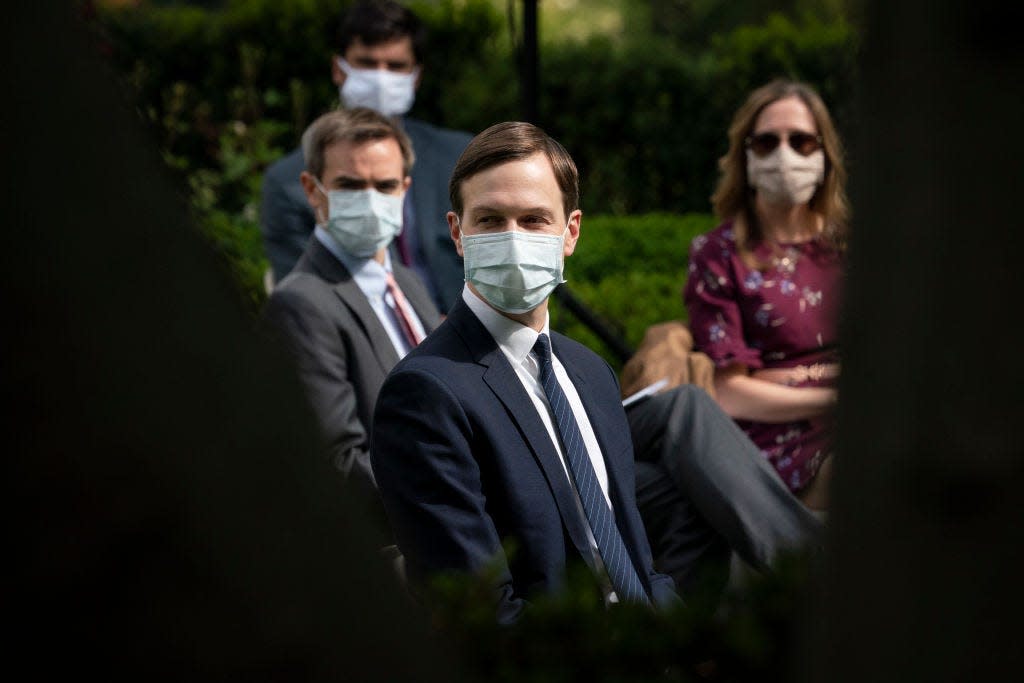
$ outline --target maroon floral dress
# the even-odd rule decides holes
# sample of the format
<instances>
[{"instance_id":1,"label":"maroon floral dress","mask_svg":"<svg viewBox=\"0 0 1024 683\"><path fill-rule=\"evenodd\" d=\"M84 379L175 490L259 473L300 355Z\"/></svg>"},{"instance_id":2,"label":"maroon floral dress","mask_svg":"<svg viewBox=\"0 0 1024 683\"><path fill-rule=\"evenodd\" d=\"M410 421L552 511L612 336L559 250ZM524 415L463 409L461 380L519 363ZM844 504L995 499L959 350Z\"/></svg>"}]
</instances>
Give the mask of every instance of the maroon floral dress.
<instances>
[{"instance_id":1,"label":"maroon floral dress","mask_svg":"<svg viewBox=\"0 0 1024 683\"><path fill-rule=\"evenodd\" d=\"M757 262L767 264L761 269L748 267L738 255L731 222L727 222L693 240L690 249L690 260L684 296L696 349L708 354L719 368L740 362L752 369L809 366L820 363L838 363L838 320L843 259L836 251L816 241L788 244L782 243L774 251L762 242L753 249ZM824 458L832 453L833 419L824 417L783 424L736 420L794 493L800 491L812 480ZM793 386L834 386L836 378L807 378Z\"/></svg>"}]
</instances>

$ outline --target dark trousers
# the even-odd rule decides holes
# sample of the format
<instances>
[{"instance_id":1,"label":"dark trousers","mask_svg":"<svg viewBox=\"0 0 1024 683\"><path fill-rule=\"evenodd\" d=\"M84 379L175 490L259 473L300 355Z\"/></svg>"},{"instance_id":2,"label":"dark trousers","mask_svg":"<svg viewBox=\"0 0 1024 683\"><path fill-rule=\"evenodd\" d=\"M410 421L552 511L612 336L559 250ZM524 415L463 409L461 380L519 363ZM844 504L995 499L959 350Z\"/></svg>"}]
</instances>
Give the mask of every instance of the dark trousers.
<instances>
[{"instance_id":1,"label":"dark trousers","mask_svg":"<svg viewBox=\"0 0 1024 683\"><path fill-rule=\"evenodd\" d=\"M720 591L728 577L729 562L732 551L757 570L768 569L780 550L793 550L819 545L822 529L821 522L796 499L746 435L706 392L695 386L686 384L638 402L626 408L635 450L637 502L645 524L658 570L673 576L680 592L685 595L705 585Z\"/></svg>"}]
</instances>

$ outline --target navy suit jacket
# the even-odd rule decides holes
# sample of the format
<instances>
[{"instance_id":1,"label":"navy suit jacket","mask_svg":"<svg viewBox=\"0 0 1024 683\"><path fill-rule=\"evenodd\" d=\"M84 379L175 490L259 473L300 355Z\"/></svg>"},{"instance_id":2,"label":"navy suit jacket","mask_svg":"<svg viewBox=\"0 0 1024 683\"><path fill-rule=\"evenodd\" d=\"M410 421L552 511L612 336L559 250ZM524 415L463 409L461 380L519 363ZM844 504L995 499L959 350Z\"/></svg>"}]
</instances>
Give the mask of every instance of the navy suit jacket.
<instances>
[{"instance_id":1,"label":"navy suit jacket","mask_svg":"<svg viewBox=\"0 0 1024 683\"><path fill-rule=\"evenodd\" d=\"M416 584L439 572L460 571L479 573L497 564L496 601L499 622L515 621L530 596L562 589L568 565L581 560L593 566L585 518L580 510L560 458L534 406L508 360L484 326L460 298L443 324L391 371L377 399L371 442L371 463L398 546L404 554L409 578ZM678 602L671 578L654 572L650 548L635 500L632 444L614 373L607 363L587 348L559 334L552 334L553 348L578 390L605 458L615 519L632 559L653 603ZM515 551L507 556L502 544L510 542Z\"/></svg>"},{"instance_id":2,"label":"navy suit jacket","mask_svg":"<svg viewBox=\"0 0 1024 683\"><path fill-rule=\"evenodd\" d=\"M427 274L431 275L435 306L445 312L458 297L464 282L463 266L450 237L446 216L449 206L448 184L451 173L459 157L472 137L469 133L437 127L412 118L404 118L401 125L410 138L416 158L411 175L410 197L415 215L417 235ZM304 250L314 227L315 220L298 177L305 167L301 146L269 166L263 177L260 224L265 254L270 262L275 281L280 282L291 270ZM397 252L393 250L391 255L397 259Z\"/></svg>"}]
</instances>

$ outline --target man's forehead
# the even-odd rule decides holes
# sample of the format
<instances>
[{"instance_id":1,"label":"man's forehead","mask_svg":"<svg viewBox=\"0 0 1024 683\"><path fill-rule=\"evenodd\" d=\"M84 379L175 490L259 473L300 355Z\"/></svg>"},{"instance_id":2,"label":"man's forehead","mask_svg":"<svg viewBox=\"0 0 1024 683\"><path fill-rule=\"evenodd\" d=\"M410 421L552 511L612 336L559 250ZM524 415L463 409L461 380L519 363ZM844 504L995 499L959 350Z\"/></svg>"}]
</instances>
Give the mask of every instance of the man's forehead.
<instances>
[{"instance_id":1,"label":"man's forehead","mask_svg":"<svg viewBox=\"0 0 1024 683\"><path fill-rule=\"evenodd\" d=\"M464 202L469 208L475 205L493 202L497 198L509 199L535 197L538 202L543 197L558 204L561 200L561 191L550 162L544 154L540 153L526 158L508 161L492 166L466 178L462 184Z\"/></svg>"},{"instance_id":2,"label":"man's forehead","mask_svg":"<svg viewBox=\"0 0 1024 683\"><path fill-rule=\"evenodd\" d=\"M325 149L324 155L327 165L347 166L365 162L374 162L389 165L394 164L400 176L403 164L401 149L397 141L391 137L362 140L339 139L329 144Z\"/></svg>"},{"instance_id":3,"label":"man's forehead","mask_svg":"<svg viewBox=\"0 0 1024 683\"><path fill-rule=\"evenodd\" d=\"M401 159L401 149L396 139L392 137L381 137L355 140L348 138L337 139L328 144L325 150L326 154L353 156L372 152L379 155L396 156Z\"/></svg>"},{"instance_id":4,"label":"man's forehead","mask_svg":"<svg viewBox=\"0 0 1024 683\"><path fill-rule=\"evenodd\" d=\"M346 56L371 53L377 56L385 56L394 59L405 59L415 62L415 56L411 37L406 35L368 44L359 36L354 36L346 50Z\"/></svg>"}]
</instances>

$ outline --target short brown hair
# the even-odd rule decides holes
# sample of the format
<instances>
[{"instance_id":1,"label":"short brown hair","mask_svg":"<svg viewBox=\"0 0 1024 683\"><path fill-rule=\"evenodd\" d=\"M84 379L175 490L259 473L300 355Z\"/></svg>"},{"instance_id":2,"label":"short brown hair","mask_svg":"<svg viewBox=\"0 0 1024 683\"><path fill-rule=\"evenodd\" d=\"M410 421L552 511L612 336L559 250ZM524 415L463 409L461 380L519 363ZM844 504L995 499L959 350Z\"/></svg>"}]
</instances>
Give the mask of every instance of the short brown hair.
<instances>
[{"instance_id":1,"label":"short brown hair","mask_svg":"<svg viewBox=\"0 0 1024 683\"><path fill-rule=\"evenodd\" d=\"M823 184L816 190L809 203L810 208L824 218L825 231L823 236L839 249L845 249L849 208L845 188L846 178L841 141L824 102L812 87L804 83L777 78L753 91L736 113L728 131L730 149L718 162L721 173L716 190L711 198L716 214L723 220L735 220L737 243L742 252L749 250L753 243L761 240L763 235L756 218L746 167L746 139L752 132L758 116L769 105L779 100L795 96L807 106L815 121L825 154L825 175Z\"/></svg>"},{"instance_id":2,"label":"short brown hair","mask_svg":"<svg viewBox=\"0 0 1024 683\"><path fill-rule=\"evenodd\" d=\"M461 196L461 186L466 179L495 166L512 161L521 160L542 152L550 161L563 198L563 206L566 217L579 206L579 179L576 165L563 146L535 125L525 122L505 122L491 126L473 138L463 152L456 164L449 183L449 198L453 211L461 217L463 210L463 200Z\"/></svg>"},{"instance_id":3,"label":"short brown hair","mask_svg":"<svg viewBox=\"0 0 1024 683\"><path fill-rule=\"evenodd\" d=\"M405 6L392 0L364 0L356 3L349 8L342 17L339 26L337 42L340 55L344 56L351 44L357 39L367 46L375 46L408 37L411 41L416 62L421 63L425 52L426 36L426 28L418 16Z\"/></svg>"},{"instance_id":4,"label":"short brown hair","mask_svg":"<svg viewBox=\"0 0 1024 683\"><path fill-rule=\"evenodd\" d=\"M414 162L414 155L411 142L406 133L388 118L371 109L363 107L333 110L318 117L307 129L301 138L306 170L320 180L324 167L324 154L327 147L336 142L344 140L359 143L374 140L395 139L400 148L403 160L403 175L408 177Z\"/></svg>"}]
</instances>

